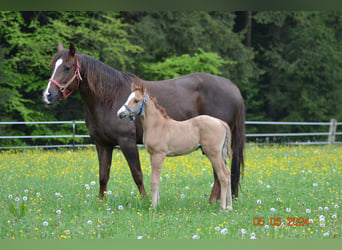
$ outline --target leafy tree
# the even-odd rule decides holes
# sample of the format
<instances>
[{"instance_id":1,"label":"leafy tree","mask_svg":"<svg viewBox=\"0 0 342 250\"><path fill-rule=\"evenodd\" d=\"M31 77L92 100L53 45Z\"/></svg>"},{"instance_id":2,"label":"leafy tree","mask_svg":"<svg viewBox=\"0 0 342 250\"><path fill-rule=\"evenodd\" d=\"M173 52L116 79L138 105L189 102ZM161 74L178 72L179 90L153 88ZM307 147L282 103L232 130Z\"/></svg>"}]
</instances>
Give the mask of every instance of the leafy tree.
<instances>
[{"instance_id":1,"label":"leafy tree","mask_svg":"<svg viewBox=\"0 0 342 250\"><path fill-rule=\"evenodd\" d=\"M340 69L342 65L342 57L340 41L337 36L336 30L329 23L330 13L324 12L260 12L253 17L257 21L258 26L266 30L267 37L257 37L257 46L261 47L260 60L264 65L265 74L261 82L265 91L263 92L268 104L268 116L273 120L298 121L329 121L332 117L342 118L341 105L341 93L342 73Z\"/></svg>"},{"instance_id":2,"label":"leafy tree","mask_svg":"<svg viewBox=\"0 0 342 250\"><path fill-rule=\"evenodd\" d=\"M188 54L184 54L180 56L175 56L167 58L164 62L148 63L143 63L144 70L146 73L146 77L149 77L150 79L161 80L171 78L175 78L183 75L192 73L197 72L202 72L214 74L218 75L222 75L221 69L223 65L228 64L232 65L236 62L224 61L220 56L215 53L209 52L205 52L201 49L199 49L199 53L195 53L193 57Z\"/></svg>"}]
</instances>

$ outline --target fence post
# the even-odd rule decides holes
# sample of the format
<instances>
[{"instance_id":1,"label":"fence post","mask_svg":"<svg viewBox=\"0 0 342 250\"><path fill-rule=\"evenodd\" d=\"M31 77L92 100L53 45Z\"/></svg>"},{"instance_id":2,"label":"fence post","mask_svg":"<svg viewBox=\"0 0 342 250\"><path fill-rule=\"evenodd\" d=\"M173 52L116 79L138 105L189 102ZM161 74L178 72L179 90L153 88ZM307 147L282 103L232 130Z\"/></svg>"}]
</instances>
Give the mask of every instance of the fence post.
<instances>
[{"instance_id":1,"label":"fence post","mask_svg":"<svg viewBox=\"0 0 342 250\"><path fill-rule=\"evenodd\" d=\"M73 148L75 148L75 140L76 126L75 120L73 120Z\"/></svg>"},{"instance_id":2,"label":"fence post","mask_svg":"<svg viewBox=\"0 0 342 250\"><path fill-rule=\"evenodd\" d=\"M335 119L331 119L330 122L329 130L328 143L330 144L334 144L335 142L335 136L337 124L337 120Z\"/></svg>"}]
</instances>

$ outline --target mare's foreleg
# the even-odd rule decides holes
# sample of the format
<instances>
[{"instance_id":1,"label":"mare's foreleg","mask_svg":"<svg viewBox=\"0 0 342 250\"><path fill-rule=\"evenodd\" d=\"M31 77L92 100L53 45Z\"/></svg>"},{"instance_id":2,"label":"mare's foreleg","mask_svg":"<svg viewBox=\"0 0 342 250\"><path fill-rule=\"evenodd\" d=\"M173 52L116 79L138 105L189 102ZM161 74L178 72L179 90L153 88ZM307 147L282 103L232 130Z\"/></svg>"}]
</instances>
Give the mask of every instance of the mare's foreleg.
<instances>
[{"instance_id":1,"label":"mare's foreleg","mask_svg":"<svg viewBox=\"0 0 342 250\"><path fill-rule=\"evenodd\" d=\"M102 197L104 196L104 193L107 189L107 185L110 175L110 169L111 165L112 157L113 146L105 146L98 143L96 143L96 148L98 156L99 166L99 179L100 187L99 196Z\"/></svg>"},{"instance_id":2,"label":"mare's foreleg","mask_svg":"<svg viewBox=\"0 0 342 250\"><path fill-rule=\"evenodd\" d=\"M142 196L147 197L146 191L143 182L143 176L142 172L139 158L139 154L135 139L128 139L124 138L126 139L121 139L119 143L121 149L128 164L133 178L137 186L139 191Z\"/></svg>"},{"instance_id":3,"label":"mare's foreleg","mask_svg":"<svg viewBox=\"0 0 342 250\"><path fill-rule=\"evenodd\" d=\"M163 162L165 158L165 154L160 153L156 154L151 154L150 160L151 158L152 171L151 182L152 202L152 207L155 208L159 203L159 192L160 178L162 166Z\"/></svg>"}]
</instances>

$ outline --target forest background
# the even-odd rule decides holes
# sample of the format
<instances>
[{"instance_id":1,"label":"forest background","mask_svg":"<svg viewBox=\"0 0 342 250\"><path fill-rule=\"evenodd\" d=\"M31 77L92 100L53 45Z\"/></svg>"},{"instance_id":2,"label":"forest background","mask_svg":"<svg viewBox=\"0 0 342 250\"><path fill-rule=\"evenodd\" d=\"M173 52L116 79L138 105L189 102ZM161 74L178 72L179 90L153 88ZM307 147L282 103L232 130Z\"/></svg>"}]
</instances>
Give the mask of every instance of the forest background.
<instances>
[{"instance_id":1,"label":"forest background","mask_svg":"<svg viewBox=\"0 0 342 250\"><path fill-rule=\"evenodd\" d=\"M195 72L207 72L228 78L238 86L244 98L246 107L246 119L256 121L328 121L332 118L342 121L342 12L334 11L245 11L239 12L177 11L144 12L130 11L110 12L106 11L96 12L22 12L0 11L0 121L51 121L84 120L82 103L79 94L74 94L66 100L51 107L43 104L42 93L51 74L49 65L60 41L66 47L73 41L77 50L90 55L121 71L128 71L146 80L160 80ZM14 135L41 134L43 129L38 126L25 127L14 125L0 126L0 135ZM302 129L291 127L292 131Z\"/></svg>"}]
</instances>

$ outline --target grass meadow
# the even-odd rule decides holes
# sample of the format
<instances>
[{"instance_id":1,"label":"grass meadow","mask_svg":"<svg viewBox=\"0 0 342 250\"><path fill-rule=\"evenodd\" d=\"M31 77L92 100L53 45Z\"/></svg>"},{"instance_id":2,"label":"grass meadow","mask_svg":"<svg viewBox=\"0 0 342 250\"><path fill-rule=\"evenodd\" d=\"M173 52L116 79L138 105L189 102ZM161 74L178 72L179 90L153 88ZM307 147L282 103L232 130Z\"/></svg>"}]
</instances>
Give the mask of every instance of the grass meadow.
<instances>
[{"instance_id":1,"label":"grass meadow","mask_svg":"<svg viewBox=\"0 0 342 250\"><path fill-rule=\"evenodd\" d=\"M106 199L99 199L98 166L97 155L94 148L71 150L40 150L4 151L0 152L0 169L1 173L0 186L0 239L280 239L342 239L342 146L264 146L248 145L246 151L245 175L242 181L240 194L231 211L220 211L219 202L210 205L208 201L213 181L212 169L209 160L198 151L186 156L165 159L162 171L160 190L160 206L155 210L150 207L151 200L142 199L139 194L131 176L128 166L120 150L114 150L113 161ZM144 177L144 182L150 198L150 182L151 171L148 152L140 148L140 156Z\"/></svg>"}]
</instances>

